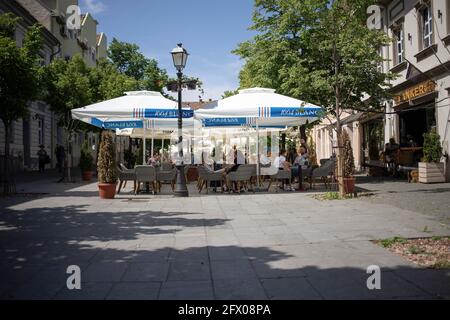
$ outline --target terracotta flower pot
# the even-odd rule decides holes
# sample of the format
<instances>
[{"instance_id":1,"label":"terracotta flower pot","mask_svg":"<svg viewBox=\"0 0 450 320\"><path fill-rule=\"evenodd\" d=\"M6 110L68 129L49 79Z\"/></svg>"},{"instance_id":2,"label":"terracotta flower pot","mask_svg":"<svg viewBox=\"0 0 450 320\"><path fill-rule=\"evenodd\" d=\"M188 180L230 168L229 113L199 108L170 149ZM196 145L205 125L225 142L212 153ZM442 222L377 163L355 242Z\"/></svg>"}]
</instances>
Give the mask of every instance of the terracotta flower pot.
<instances>
[{"instance_id":1,"label":"terracotta flower pot","mask_svg":"<svg viewBox=\"0 0 450 320\"><path fill-rule=\"evenodd\" d=\"M356 178L354 177L347 177L349 178L344 178L344 190L346 194L351 194L355 192L355 184Z\"/></svg>"},{"instance_id":2,"label":"terracotta flower pot","mask_svg":"<svg viewBox=\"0 0 450 320\"><path fill-rule=\"evenodd\" d=\"M116 192L116 184L103 184L99 183L98 185L99 191L99 195L101 199L114 199Z\"/></svg>"},{"instance_id":3,"label":"terracotta flower pot","mask_svg":"<svg viewBox=\"0 0 450 320\"><path fill-rule=\"evenodd\" d=\"M91 171L83 171L82 174L82 180L85 181L90 181L92 180L93 172Z\"/></svg>"}]
</instances>

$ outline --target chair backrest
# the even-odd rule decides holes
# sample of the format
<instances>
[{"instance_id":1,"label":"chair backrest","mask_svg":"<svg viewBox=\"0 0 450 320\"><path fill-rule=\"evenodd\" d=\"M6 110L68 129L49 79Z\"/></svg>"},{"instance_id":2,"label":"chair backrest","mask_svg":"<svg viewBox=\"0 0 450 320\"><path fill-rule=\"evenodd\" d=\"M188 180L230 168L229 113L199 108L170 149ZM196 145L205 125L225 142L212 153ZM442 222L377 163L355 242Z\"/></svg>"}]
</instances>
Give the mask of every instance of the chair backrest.
<instances>
[{"instance_id":1,"label":"chair backrest","mask_svg":"<svg viewBox=\"0 0 450 320\"><path fill-rule=\"evenodd\" d=\"M163 162L162 164L161 162L161 170L165 171L169 171L173 169L173 165L172 164L167 162Z\"/></svg>"},{"instance_id":2,"label":"chair backrest","mask_svg":"<svg viewBox=\"0 0 450 320\"><path fill-rule=\"evenodd\" d=\"M262 167L260 168L260 172L262 176L271 176L276 175L279 170L280 169L276 166L272 164L270 167Z\"/></svg>"},{"instance_id":3,"label":"chair backrest","mask_svg":"<svg viewBox=\"0 0 450 320\"><path fill-rule=\"evenodd\" d=\"M152 166L136 166L135 170L136 178L139 181L147 182L156 181L156 168Z\"/></svg>"},{"instance_id":4,"label":"chair backrest","mask_svg":"<svg viewBox=\"0 0 450 320\"><path fill-rule=\"evenodd\" d=\"M198 168L199 177L202 178L204 178L208 175L206 174L213 172L210 169L203 165L199 165Z\"/></svg>"},{"instance_id":5,"label":"chair backrest","mask_svg":"<svg viewBox=\"0 0 450 320\"><path fill-rule=\"evenodd\" d=\"M320 166L322 166L331 159L329 158L323 158L325 159L320 159Z\"/></svg>"},{"instance_id":6,"label":"chair backrest","mask_svg":"<svg viewBox=\"0 0 450 320\"><path fill-rule=\"evenodd\" d=\"M313 171L313 175L317 176L318 175L327 176L333 173L334 172L335 162L336 161L333 157L332 159L328 159L323 165Z\"/></svg>"},{"instance_id":7,"label":"chair backrest","mask_svg":"<svg viewBox=\"0 0 450 320\"><path fill-rule=\"evenodd\" d=\"M246 180L251 178L252 176L256 176L256 165L252 164L247 164L249 165L240 165L236 171L236 175L241 179L242 179Z\"/></svg>"}]
</instances>

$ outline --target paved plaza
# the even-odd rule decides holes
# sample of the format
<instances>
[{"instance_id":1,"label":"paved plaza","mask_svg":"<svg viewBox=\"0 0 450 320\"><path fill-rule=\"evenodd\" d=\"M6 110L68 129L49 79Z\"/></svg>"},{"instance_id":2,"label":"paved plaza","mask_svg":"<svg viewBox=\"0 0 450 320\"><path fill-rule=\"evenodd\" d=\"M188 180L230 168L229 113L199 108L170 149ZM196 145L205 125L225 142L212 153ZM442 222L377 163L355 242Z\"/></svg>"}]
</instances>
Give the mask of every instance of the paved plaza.
<instances>
[{"instance_id":1,"label":"paved plaza","mask_svg":"<svg viewBox=\"0 0 450 320\"><path fill-rule=\"evenodd\" d=\"M314 199L311 193L213 194L199 196L191 184L191 198L172 198L166 185L162 195L131 196L129 185L125 193L113 200L99 200L96 184L57 184L50 178L39 181L28 181L18 186L19 191L30 194L0 200L0 296L4 299L389 299L393 298L420 299L450 298L450 270L424 269L374 244L370 240L394 237L424 237L450 235L446 211L439 207L430 214L411 205L393 205L391 187L399 193L408 191L400 188L429 188L430 197L449 198L448 186L409 185L404 182L364 182L360 186L375 192L374 196L342 201L322 201ZM81 269L82 290L67 290L68 265L78 265ZM366 283L369 274L365 271L370 264L381 267L381 290L368 290Z\"/></svg>"}]
</instances>

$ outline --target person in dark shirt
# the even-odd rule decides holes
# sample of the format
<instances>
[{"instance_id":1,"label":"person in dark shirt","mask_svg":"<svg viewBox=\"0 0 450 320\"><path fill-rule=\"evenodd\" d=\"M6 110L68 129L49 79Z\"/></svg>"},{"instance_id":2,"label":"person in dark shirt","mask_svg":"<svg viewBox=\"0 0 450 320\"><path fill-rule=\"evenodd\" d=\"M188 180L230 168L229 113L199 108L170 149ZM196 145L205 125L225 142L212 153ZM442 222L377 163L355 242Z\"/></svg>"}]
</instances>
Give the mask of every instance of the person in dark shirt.
<instances>
[{"instance_id":1,"label":"person in dark shirt","mask_svg":"<svg viewBox=\"0 0 450 320\"><path fill-rule=\"evenodd\" d=\"M44 172L45 170L45 166L48 161L48 155L45 149L44 145L40 145L40 148L38 152L37 153L38 157L39 169L40 172Z\"/></svg>"}]
</instances>

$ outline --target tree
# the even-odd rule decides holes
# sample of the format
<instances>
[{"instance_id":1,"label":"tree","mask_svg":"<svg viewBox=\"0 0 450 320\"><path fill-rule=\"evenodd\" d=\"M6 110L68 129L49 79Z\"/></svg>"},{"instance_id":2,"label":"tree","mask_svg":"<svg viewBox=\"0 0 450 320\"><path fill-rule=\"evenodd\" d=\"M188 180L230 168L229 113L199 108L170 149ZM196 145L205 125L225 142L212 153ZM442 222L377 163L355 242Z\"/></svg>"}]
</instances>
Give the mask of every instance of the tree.
<instances>
[{"instance_id":1,"label":"tree","mask_svg":"<svg viewBox=\"0 0 450 320\"><path fill-rule=\"evenodd\" d=\"M222 99L224 99L238 94L239 92L238 90L230 91L228 90L224 92L222 96Z\"/></svg>"},{"instance_id":2,"label":"tree","mask_svg":"<svg viewBox=\"0 0 450 320\"><path fill-rule=\"evenodd\" d=\"M133 78L138 81L138 88L141 90L146 90L162 92L168 80L168 78L166 70L159 68L158 64L156 60L147 58L139 51L141 49L136 44L132 44L120 41L114 38L111 43L108 50L108 57L116 67L119 72Z\"/></svg>"},{"instance_id":3,"label":"tree","mask_svg":"<svg viewBox=\"0 0 450 320\"><path fill-rule=\"evenodd\" d=\"M92 90L92 100L95 102L111 99L122 96L124 92L138 90L139 86L137 80L131 77L117 71L116 66L111 62L105 59L101 59L96 68L92 68L90 74L90 79Z\"/></svg>"},{"instance_id":4,"label":"tree","mask_svg":"<svg viewBox=\"0 0 450 320\"><path fill-rule=\"evenodd\" d=\"M41 73L39 67L39 51L42 45L41 32L41 27L37 25L31 27L27 30L22 48L17 47L16 41L14 38L16 27L20 19L12 14L7 13L0 15L0 118L3 122L5 133L5 144L4 148L5 156L5 160L3 176L3 193L8 194L14 190L14 183L10 174L8 166L10 153L9 149L10 139L9 135L12 122L16 121L25 116L28 111L27 103L38 96L39 90L39 82Z\"/></svg>"},{"instance_id":5,"label":"tree","mask_svg":"<svg viewBox=\"0 0 450 320\"><path fill-rule=\"evenodd\" d=\"M344 193L342 147L343 147L341 117L344 111L353 110L364 112L383 109L382 102L389 97L387 90L392 74L380 72L377 68L382 59L377 52L380 47L389 43L389 39L382 31L370 30L366 27L366 8L375 1L369 0L335 0L331 1L321 0L256 0L256 10L253 18L254 24L252 28L260 32L252 41L241 44L235 52L248 60L243 68L245 82L251 79L270 84L281 93L303 99L322 106L328 115L334 118L338 141L337 155L338 161L338 175L341 195Z\"/></svg>"},{"instance_id":6,"label":"tree","mask_svg":"<svg viewBox=\"0 0 450 320\"><path fill-rule=\"evenodd\" d=\"M115 145L113 136L111 132L107 130L102 132L101 141L97 166L98 168L98 177L99 183L108 184L114 184L117 182L116 161L116 156Z\"/></svg>"},{"instance_id":7,"label":"tree","mask_svg":"<svg viewBox=\"0 0 450 320\"><path fill-rule=\"evenodd\" d=\"M71 167L73 164L72 143L72 139L75 132L80 127L81 123L72 119L71 112L72 109L84 107L92 102L93 94L93 90L91 86L90 68L88 67L80 56L76 55L69 60L57 59L53 60L46 68L45 76L46 92L45 99L55 113L58 119L58 125L62 127L66 130L66 148L68 155L67 177L70 182L71 178Z\"/></svg>"}]
</instances>

